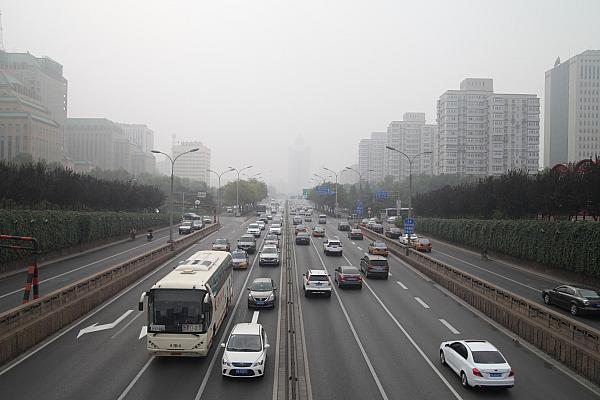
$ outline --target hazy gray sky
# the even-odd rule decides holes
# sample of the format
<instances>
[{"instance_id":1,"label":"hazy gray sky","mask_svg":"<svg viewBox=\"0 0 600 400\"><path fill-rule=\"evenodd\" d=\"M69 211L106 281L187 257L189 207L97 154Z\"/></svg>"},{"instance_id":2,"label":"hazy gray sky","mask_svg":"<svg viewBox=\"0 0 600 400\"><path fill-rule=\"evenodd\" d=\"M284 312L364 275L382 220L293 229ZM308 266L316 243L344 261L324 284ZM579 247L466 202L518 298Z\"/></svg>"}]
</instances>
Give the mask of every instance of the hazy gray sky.
<instances>
[{"instance_id":1,"label":"hazy gray sky","mask_svg":"<svg viewBox=\"0 0 600 400\"><path fill-rule=\"evenodd\" d=\"M588 49L600 49L600 0L529 1L525 0L481 1L453 0L426 1L332 0L305 1L220 0L206 1L98 0L3 0L0 6L6 51L29 51L37 56L46 55L62 63L69 86L69 117L105 117L119 122L146 123L156 132L156 147L169 152L171 133L183 140L200 140L212 148L212 166L217 169L252 164L271 182L287 179L287 147L300 134L311 145L313 173L323 165L338 170L357 161L358 141L373 131L384 131L391 120L400 119L405 111L426 111L428 122L435 123L436 100L446 89L456 89L464 77L493 77L496 92L534 93L544 97L544 73L559 55L562 60Z\"/></svg>"}]
</instances>

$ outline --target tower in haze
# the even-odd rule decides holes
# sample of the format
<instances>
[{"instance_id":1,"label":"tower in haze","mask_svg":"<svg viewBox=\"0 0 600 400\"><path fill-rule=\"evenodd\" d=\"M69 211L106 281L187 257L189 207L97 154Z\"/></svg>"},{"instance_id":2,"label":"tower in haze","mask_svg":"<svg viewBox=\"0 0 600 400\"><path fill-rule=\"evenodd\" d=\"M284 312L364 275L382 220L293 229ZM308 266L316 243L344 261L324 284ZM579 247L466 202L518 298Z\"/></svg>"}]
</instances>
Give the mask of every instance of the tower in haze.
<instances>
[{"instance_id":1,"label":"tower in haze","mask_svg":"<svg viewBox=\"0 0 600 400\"><path fill-rule=\"evenodd\" d=\"M302 195L302 189L309 187L310 173L310 149L299 136L289 148L288 153L288 185L287 190L290 195Z\"/></svg>"},{"instance_id":2,"label":"tower in haze","mask_svg":"<svg viewBox=\"0 0 600 400\"><path fill-rule=\"evenodd\" d=\"M545 103L544 126L544 166L551 167L560 163L575 162L585 158L589 158L600 153L600 119L599 115L600 103L600 50L588 50L561 63L558 58L553 68L545 72Z\"/></svg>"}]
</instances>

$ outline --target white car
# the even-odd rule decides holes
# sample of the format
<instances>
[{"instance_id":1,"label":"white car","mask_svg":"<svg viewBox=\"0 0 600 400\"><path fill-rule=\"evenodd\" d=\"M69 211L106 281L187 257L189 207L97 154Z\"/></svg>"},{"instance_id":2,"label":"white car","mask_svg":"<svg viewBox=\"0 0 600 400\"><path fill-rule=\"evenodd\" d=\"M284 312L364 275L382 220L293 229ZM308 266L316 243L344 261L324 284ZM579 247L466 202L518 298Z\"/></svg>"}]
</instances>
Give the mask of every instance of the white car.
<instances>
[{"instance_id":1,"label":"white car","mask_svg":"<svg viewBox=\"0 0 600 400\"><path fill-rule=\"evenodd\" d=\"M307 297L312 294L324 294L328 297L331 297L331 293L332 289L331 284L328 273L324 270L308 269L303 275L303 285L304 295Z\"/></svg>"},{"instance_id":2,"label":"white car","mask_svg":"<svg viewBox=\"0 0 600 400\"><path fill-rule=\"evenodd\" d=\"M259 253L259 266L266 265L280 265L280 256L279 251L276 246L272 245L265 245Z\"/></svg>"},{"instance_id":3,"label":"white car","mask_svg":"<svg viewBox=\"0 0 600 400\"><path fill-rule=\"evenodd\" d=\"M398 239L400 243L404 245L408 245L409 244L408 235L405 234L401 236ZM410 237L410 239L411 243L416 241L419 237L415 234L411 234Z\"/></svg>"},{"instance_id":4,"label":"white car","mask_svg":"<svg viewBox=\"0 0 600 400\"><path fill-rule=\"evenodd\" d=\"M391 216L389 217L388 217L386 221L391 224L394 224L395 223L397 218L399 217L395 216Z\"/></svg>"},{"instance_id":5,"label":"white car","mask_svg":"<svg viewBox=\"0 0 600 400\"><path fill-rule=\"evenodd\" d=\"M282 231L281 226L282 225L274 223L270 226L269 230L269 234L281 235Z\"/></svg>"},{"instance_id":6,"label":"white car","mask_svg":"<svg viewBox=\"0 0 600 400\"><path fill-rule=\"evenodd\" d=\"M247 234L250 234L255 236L256 237L260 237L261 233L261 230L259 225L257 224L259 223L252 223L251 225L250 223L247 229Z\"/></svg>"},{"instance_id":7,"label":"white car","mask_svg":"<svg viewBox=\"0 0 600 400\"><path fill-rule=\"evenodd\" d=\"M279 239L277 235L273 234L267 234L264 241L264 246L271 245L276 246L278 249L279 247Z\"/></svg>"},{"instance_id":8,"label":"white car","mask_svg":"<svg viewBox=\"0 0 600 400\"><path fill-rule=\"evenodd\" d=\"M477 386L490 386L510 388L514 386L514 372L504 357L497 348L487 341L483 340L460 340L442 342L440 346L440 360L442 364L450 367L456 374L460 376L462 386L466 388Z\"/></svg>"},{"instance_id":9,"label":"white car","mask_svg":"<svg viewBox=\"0 0 600 400\"><path fill-rule=\"evenodd\" d=\"M255 313L251 323L239 323L234 326L226 343L220 344L224 349L221 371L223 376L228 377L259 377L264 375L267 354L267 350L270 346L267 340L267 335L261 324L255 322L259 313Z\"/></svg>"},{"instance_id":10,"label":"white car","mask_svg":"<svg viewBox=\"0 0 600 400\"><path fill-rule=\"evenodd\" d=\"M323 243L324 251L325 255L335 254L341 256L343 251L342 245L340 240L334 239L328 239Z\"/></svg>"},{"instance_id":11,"label":"white car","mask_svg":"<svg viewBox=\"0 0 600 400\"><path fill-rule=\"evenodd\" d=\"M265 222L263 221L257 221L257 225L258 224L260 229L263 230L265 230L266 226Z\"/></svg>"}]
</instances>

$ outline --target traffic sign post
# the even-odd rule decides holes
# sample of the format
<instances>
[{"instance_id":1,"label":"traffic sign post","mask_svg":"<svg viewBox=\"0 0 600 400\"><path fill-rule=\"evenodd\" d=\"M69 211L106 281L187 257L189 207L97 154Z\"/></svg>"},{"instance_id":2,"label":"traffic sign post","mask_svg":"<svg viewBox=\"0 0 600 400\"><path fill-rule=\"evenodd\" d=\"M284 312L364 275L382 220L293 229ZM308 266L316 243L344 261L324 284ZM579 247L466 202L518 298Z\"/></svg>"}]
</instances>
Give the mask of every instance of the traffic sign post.
<instances>
[{"instance_id":1,"label":"traffic sign post","mask_svg":"<svg viewBox=\"0 0 600 400\"><path fill-rule=\"evenodd\" d=\"M356 203L356 214L362 217L363 213L363 203L361 200L357 200Z\"/></svg>"},{"instance_id":2,"label":"traffic sign post","mask_svg":"<svg viewBox=\"0 0 600 400\"><path fill-rule=\"evenodd\" d=\"M408 245L406 249L406 255L408 255L409 248L411 247L411 235L414 234L415 221L411 218L408 218L404 219L404 234L408 236Z\"/></svg>"}]
</instances>

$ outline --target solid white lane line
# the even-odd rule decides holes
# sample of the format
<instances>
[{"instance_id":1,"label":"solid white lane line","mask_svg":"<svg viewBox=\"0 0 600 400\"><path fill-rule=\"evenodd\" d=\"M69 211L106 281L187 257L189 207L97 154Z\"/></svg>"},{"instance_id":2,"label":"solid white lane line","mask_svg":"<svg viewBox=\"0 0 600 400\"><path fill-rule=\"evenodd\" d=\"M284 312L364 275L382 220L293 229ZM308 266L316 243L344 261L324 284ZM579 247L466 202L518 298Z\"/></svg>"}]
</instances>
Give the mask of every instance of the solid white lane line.
<instances>
[{"instance_id":1,"label":"solid white lane line","mask_svg":"<svg viewBox=\"0 0 600 400\"><path fill-rule=\"evenodd\" d=\"M409 288L402 283L403 282L398 281L395 282L403 289L406 290Z\"/></svg>"},{"instance_id":2,"label":"solid white lane line","mask_svg":"<svg viewBox=\"0 0 600 400\"><path fill-rule=\"evenodd\" d=\"M395 317L379 297L365 280L363 280L363 284L371 293L380 305L413 346L425 361L440 379L457 400L464 400L443 375L440 371L432 362L425 353L399 321ZM344 254L345 261L350 262Z\"/></svg>"},{"instance_id":3,"label":"solid white lane line","mask_svg":"<svg viewBox=\"0 0 600 400\"><path fill-rule=\"evenodd\" d=\"M121 333L133 322L144 313L141 311L140 311L128 322L112 336L111 335L110 339L114 339L116 337Z\"/></svg>"},{"instance_id":4,"label":"solid white lane line","mask_svg":"<svg viewBox=\"0 0 600 400\"><path fill-rule=\"evenodd\" d=\"M424 308L428 309L431 307L427 305L423 300L418 297L414 297L415 300L421 304Z\"/></svg>"},{"instance_id":5,"label":"solid white lane line","mask_svg":"<svg viewBox=\"0 0 600 400\"><path fill-rule=\"evenodd\" d=\"M241 288L240 293L226 325L220 339L216 345L217 347L214 352L213 356L207 369L204 375L202 382L194 399L199 400L204 392L212 371L216 362L217 357L220 353L220 343L226 342L225 340L235 316L237 310L244 293L244 288L248 287L248 282L254 268L259 257L255 256L252 263L251 267ZM259 247L260 249L264 243L264 236L262 242Z\"/></svg>"},{"instance_id":6,"label":"solid white lane line","mask_svg":"<svg viewBox=\"0 0 600 400\"><path fill-rule=\"evenodd\" d=\"M148 360L125 389L117 399L118 400L123 400L125 397L133 387L135 384L140 378L151 363L155 358L155 356L151 356Z\"/></svg>"},{"instance_id":7,"label":"solid white lane line","mask_svg":"<svg viewBox=\"0 0 600 400\"><path fill-rule=\"evenodd\" d=\"M343 313L362 354L365 361L378 388L381 395L384 400L388 400L389 399L385 391L366 351L358 335L342 301L334 284L330 285L341 308ZM324 269L327 270L327 268L316 247L313 245L316 253Z\"/></svg>"},{"instance_id":8,"label":"solid white lane line","mask_svg":"<svg viewBox=\"0 0 600 400\"><path fill-rule=\"evenodd\" d=\"M454 334L460 334L460 332L456 329L449 323L444 319L439 319L440 322L444 325Z\"/></svg>"},{"instance_id":9,"label":"solid white lane line","mask_svg":"<svg viewBox=\"0 0 600 400\"><path fill-rule=\"evenodd\" d=\"M273 382L273 391L272 400L277 400L279 379L278 375L279 367L279 355L281 343L281 337L280 333L281 329L281 320L282 310L283 306L280 299L279 303L276 336L275 354L276 354L274 367ZM279 281L278 290L281 292L283 284L283 268L280 268L280 277Z\"/></svg>"},{"instance_id":10,"label":"solid white lane line","mask_svg":"<svg viewBox=\"0 0 600 400\"><path fill-rule=\"evenodd\" d=\"M520 282L516 280L510 278L503 275L477 265L445 253L436 250L436 252L443 255L461 262L478 269L489 273L516 284L527 288L540 294L542 291L536 288ZM461 267L454 267L459 269Z\"/></svg>"}]
</instances>

